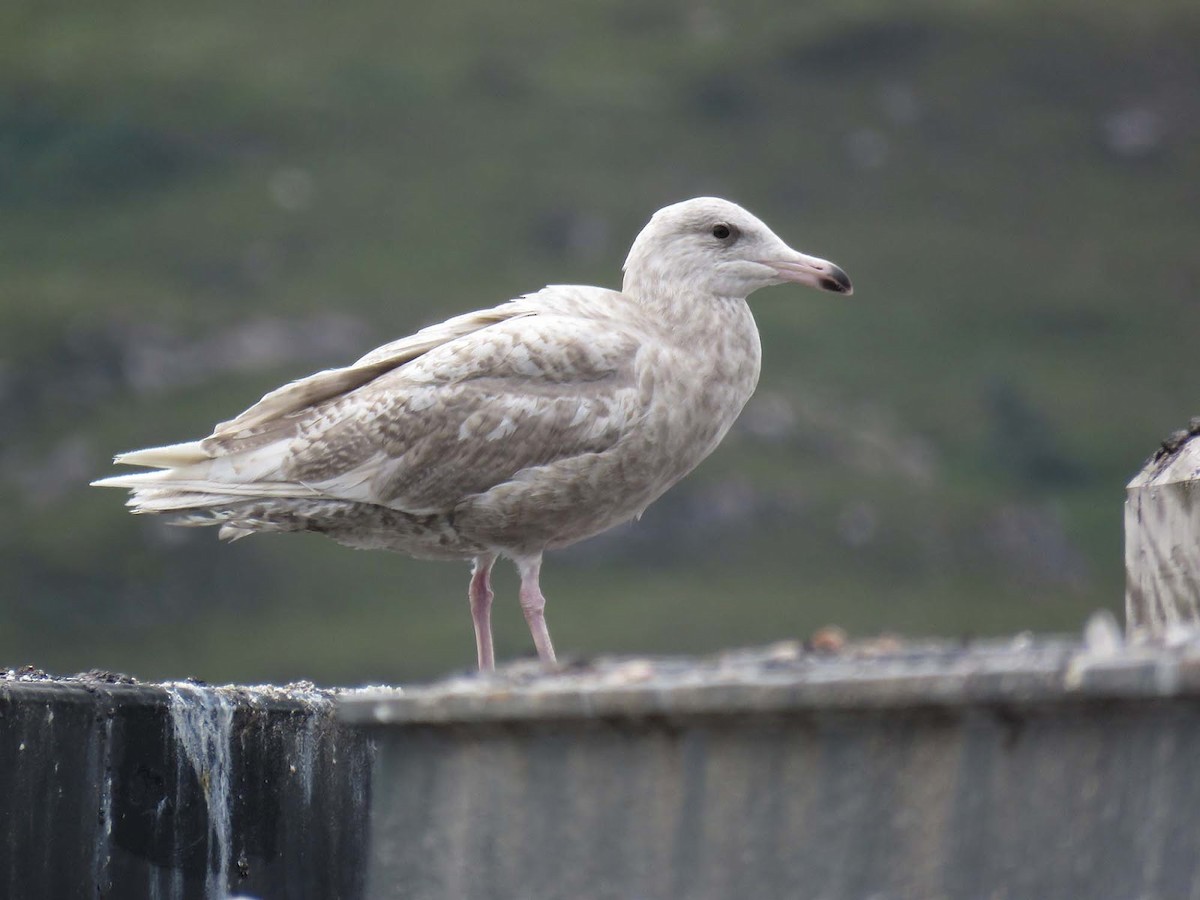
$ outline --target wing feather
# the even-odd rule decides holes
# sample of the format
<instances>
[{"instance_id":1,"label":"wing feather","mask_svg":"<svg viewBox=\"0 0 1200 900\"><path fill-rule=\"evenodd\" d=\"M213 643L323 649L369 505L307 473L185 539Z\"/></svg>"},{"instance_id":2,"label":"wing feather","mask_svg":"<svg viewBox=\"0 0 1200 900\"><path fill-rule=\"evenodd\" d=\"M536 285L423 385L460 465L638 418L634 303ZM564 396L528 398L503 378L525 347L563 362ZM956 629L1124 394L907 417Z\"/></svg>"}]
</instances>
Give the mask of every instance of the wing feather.
<instances>
[{"instance_id":1,"label":"wing feather","mask_svg":"<svg viewBox=\"0 0 1200 900\"><path fill-rule=\"evenodd\" d=\"M337 498L375 503L417 513L450 509L463 498L508 480L524 469L613 447L634 426L642 411L636 378L637 336L607 323L586 323L570 317L541 316L516 324L499 325L477 339L446 346L400 370L383 375L313 415L290 444L281 478L308 485Z\"/></svg>"},{"instance_id":2,"label":"wing feather","mask_svg":"<svg viewBox=\"0 0 1200 900\"><path fill-rule=\"evenodd\" d=\"M354 389L373 380L383 373L403 365L441 345L499 322L532 314L532 310L517 300L492 309L466 314L423 329L412 335L384 345L371 351L350 366L326 370L292 382L270 392L235 418L217 425L206 443L217 443L239 437L252 437L270 430L267 426L274 422Z\"/></svg>"}]
</instances>

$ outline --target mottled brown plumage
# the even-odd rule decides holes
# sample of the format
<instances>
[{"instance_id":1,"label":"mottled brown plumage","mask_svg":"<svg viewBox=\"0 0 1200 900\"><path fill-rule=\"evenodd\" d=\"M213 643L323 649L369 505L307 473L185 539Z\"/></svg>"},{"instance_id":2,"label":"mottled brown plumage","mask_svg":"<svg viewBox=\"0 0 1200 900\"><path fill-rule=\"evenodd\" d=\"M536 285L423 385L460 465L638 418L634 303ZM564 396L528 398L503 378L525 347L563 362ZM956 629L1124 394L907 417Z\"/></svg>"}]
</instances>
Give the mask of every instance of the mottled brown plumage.
<instances>
[{"instance_id":1,"label":"mottled brown plumage","mask_svg":"<svg viewBox=\"0 0 1200 900\"><path fill-rule=\"evenodd\" d=\"M714 450L754 390L761 364L758 334L745 297L759 287L791 280L849 294L850 282L836 265L792 251L755 217L728 201L702 197L659 210L639 236L627 259L622 291L555 285L489 310L463 315L376 349L349 367L318 373L274 391L200 441L122 454L115 461L160 469L96 482L131 489L133 512L173 514L178 525L218 525L228 540L256 532L314 531L353 547L396 550L420 557L475 559L470 595L480 668L492 668L489 572L497 555L513 558L522 574L521 602L542 659L554 661L537 581L543 551L573 543L634 517Z\"/></svg>"}]
</instances>

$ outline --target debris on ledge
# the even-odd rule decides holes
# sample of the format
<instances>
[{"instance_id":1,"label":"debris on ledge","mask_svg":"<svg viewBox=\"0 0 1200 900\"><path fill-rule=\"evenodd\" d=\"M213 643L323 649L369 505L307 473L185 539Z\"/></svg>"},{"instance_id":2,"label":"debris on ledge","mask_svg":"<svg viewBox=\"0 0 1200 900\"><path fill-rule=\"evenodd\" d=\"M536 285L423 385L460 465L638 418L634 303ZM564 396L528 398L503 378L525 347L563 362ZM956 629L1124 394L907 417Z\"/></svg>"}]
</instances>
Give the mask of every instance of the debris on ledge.
<instances>
[{"instance_id":1,"label":"debris on ledge","mask_svg":"<svg viewBox=\"0 0 1200 900\"><path fill-rule=\"evenodd\" d=\"M837 651L817 651L796 640L760 648L730 651L705 658L602 658L549 671L533 661L512 663L490 676L468 675L417 687L364 689L339 696L339 718L353 724L439 723L547 718L623 718L682 715L739 715L809 709L957 706L996 703L1030 705L1088 699L1135 699L1200 694L1200 634L1180 629L1168 639L1126 644L1111 612L1095 613L1080 639L1020 634L1013 638L960 642L928 640L904 641L892 636L847 642Z\"/></svg>"}]
</instances>

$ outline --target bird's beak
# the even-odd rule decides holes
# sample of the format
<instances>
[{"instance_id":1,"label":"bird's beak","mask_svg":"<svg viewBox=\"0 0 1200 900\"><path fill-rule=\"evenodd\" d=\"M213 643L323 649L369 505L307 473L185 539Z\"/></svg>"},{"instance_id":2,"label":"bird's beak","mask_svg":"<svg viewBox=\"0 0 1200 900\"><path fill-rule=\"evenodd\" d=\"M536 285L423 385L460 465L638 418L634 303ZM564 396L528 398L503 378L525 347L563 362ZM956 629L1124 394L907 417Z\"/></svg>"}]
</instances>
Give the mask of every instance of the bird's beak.
<instances>
[{"instance_id":1,"label":"bird's beak","mask_svg":"<svg viewBox=\"0 0 1200 900\"><path fill-rule=\"evenodd\" d=\"M773 269L782 281L803 284L820 289L849 295L853 293L853 287L849 278L843 270L832 262L800 253L792 250L790 255L785 258L765 260L760 261L765 265Z\"/></svg>"}]
</instances>

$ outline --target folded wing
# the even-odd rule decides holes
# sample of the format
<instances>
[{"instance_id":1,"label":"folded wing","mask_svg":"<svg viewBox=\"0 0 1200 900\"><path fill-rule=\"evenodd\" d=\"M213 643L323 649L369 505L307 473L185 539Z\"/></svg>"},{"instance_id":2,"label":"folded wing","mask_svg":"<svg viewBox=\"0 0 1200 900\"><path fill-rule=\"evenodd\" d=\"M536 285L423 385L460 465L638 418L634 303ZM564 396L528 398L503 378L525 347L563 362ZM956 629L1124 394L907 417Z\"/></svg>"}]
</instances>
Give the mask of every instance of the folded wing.
<instances>
[{"instance_id":1,"label":"folded wing","mask_svg":"<svg viewBox=\"0 0 1200 900\"><path fill-rule=\"evenodd\" d=\"M321 372L278 389L201 441L126 454L117 462L164 467L162 471L107 478L101 484L135 489L131 504L136 511L159 512L225 504L254 497L300 497L361 501L419 514L449 510L464 497L506 481L525 468L614 447L636 424L644 404L638 393L637 360L643 337L630 325L585 315L543 293L490 310L461 316L373 351L349 367Z\"/></svg>"}]
</instances>

